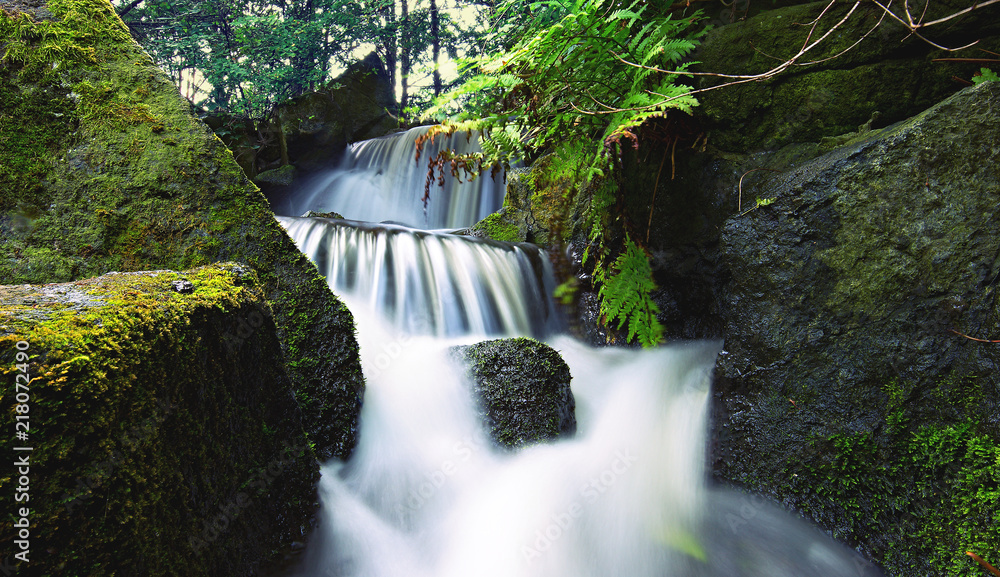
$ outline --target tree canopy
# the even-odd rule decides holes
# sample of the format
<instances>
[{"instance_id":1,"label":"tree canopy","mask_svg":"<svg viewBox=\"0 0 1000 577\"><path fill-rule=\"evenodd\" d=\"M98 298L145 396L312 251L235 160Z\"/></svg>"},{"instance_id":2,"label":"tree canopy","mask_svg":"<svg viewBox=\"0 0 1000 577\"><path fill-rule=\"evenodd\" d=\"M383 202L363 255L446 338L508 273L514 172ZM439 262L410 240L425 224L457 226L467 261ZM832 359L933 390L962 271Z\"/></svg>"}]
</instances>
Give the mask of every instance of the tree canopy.
<instances>
[{"instance_id":1,"label":"tree canopy","mask_svg":"<svg viewBox=\"0 0 1000 577\"><path fill-rule=\"evenodd\" d=\"M359 2L337 0L116 0L112 3L139 42L172 77L187 98L208 112L218 111L242 118L263 119L277 103L311 90L332 79L343 67L374 49L386 66L394 85L401 88L401 108L411 105L426 109L432 98L451 86L441 75L440 66L445 59L481 54L487 23L496 10L492 2L471 2L463 0L372 0Z\"/></svg>"}]
</instances>

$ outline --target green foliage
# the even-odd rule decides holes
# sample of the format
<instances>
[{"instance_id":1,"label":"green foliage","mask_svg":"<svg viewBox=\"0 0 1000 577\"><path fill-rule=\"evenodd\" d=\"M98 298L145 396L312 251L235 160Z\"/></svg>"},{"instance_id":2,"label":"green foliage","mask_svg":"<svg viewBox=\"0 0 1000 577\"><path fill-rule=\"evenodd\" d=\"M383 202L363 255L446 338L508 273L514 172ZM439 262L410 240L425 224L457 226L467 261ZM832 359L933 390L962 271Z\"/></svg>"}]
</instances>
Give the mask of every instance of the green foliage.
<instances>
[{"instance_id":1,"label":"green foliage","mask_svg":"<svg viewBox=\"0 0 1000 577\"><path fill-rule=\"evenodd\" d=\"M620 3L608 0L576 0L572 2L533 2L528 10L537 20L512 19L512 24L498 30L517 30L514 43L507 37L493 42L510 48L464 63L466 71L476 70L464 84L444 95L427 114L432 116L452 115L444 130L480 131L483 140L484 164L507 164L555 149L557 159L550 164L551 181L563 181L564 195L553 212L558 215L581 193L589 196L587 218L594 250L588 249L585 258L596 255L598 269L622 242L612 210L622 193L617 185L616 167L624 146L638 147L638 129L654 118L664 117L671 111L689 112L698 102L690 95L691 88L676 82L692 62L680 63L689 55L701 33L690 29L699 15L678 19L659 13L647 2ZM647 295L653 288L649 265L637 266L646 257L633 241L627 240L621 265L610 275L600 275L603 317L629 325L629 340L638 335L645 346L654 345L663 336ZM504 2L497 10L503 14L524 9L523 2ZM621 274L629 277L607 288Z\"/></svg>"},{"instance_id":2,"label":"green foliage","mask_svg":"<svg viewBox=\"0 0 1000 577\"><path fill-rule=\"evenodd\" d=\"M740 217L759 208L768 206L772 204L775 200L774 198L757 198L755 204L750 208L740 213Z\"/></svg>"},{"instance_id":3,"label":"green foliage","mask_svg":"<svg viewBox=\"0 0 1000 577\"><path fill-rule=\"evenodd\" d=\"M973 76L972 81L975 84L979 84L983 82L992 81L1000 81L1000 75L988 68L982 67L980 72Z\"/></svg>"},{"instance_id":4,"label":"green foliage","mask_svg":"<svg viewBox=\"0 0 1000 577\"><path fill-rule=\"evenodd\" d=\"M115 0L115 4L135 36L162 69L168 72L188 99L207 110L220 110L241 118L263 119L275 104L315 87L329 78L333 59L344 56L356 45L356 31L369 31L362 23L362 12L358 4L341 0L255 0L247 3L230 0L167 0L148 1L127 10L131 3L127 0Z\"/></svg>"},{"instance_id":5,"label":"green foliage","mask_svg":"<svg viewBox=\"0 0 1000 577\"><path fill-rule=\"evenodd\" d=\"M638 337L640 343L645 347L656 346L662 339L664 329L655 316L660 311L650 295L655 288L649 263L645 253L628 237L625 252L618 256L613 265L613 272L610 276L600 273L602 285L599 292L602 313L609 323L618 320L618 330L628 323L628 340Z\"/></svg>"}]
</instances>

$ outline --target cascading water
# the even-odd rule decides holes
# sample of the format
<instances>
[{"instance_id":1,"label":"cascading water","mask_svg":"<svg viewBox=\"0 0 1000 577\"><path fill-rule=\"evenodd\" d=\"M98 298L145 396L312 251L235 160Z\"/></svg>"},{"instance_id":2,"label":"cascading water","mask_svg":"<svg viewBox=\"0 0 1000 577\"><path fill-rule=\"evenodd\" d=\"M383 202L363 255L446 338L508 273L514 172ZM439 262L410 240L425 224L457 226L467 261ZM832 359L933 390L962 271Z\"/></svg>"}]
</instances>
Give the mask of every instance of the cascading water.
<instances>
[{"instance_id":1,"label":"cascading water","mask_svg":"<svg viewBox=\"0 0 1000 577\"><path fill-rule=\"evenodd\" d=\"M503 172L494 176L486 175L471 182L458 180L449 174L445 175L443 186L432 185L426 207L422 199L427 175L427 162L443 149L452 149L459 153L480 152L479 140L464 133L438 136L425 144L419 159L415 152L415 140L426 133L429 127L417 127L404 132L353 144L347 151L340 167L315 175L299 194L290 201L290 215L300 215L309 210L321 212L336 212L348 219L372 222L392 221L424 228L455 228L471 225L502 206L505 188Z\"/></svg>"},{"instance_id":2,"label":"cascading water","mask_svg":"<svg viewBox=\"0 0 1000 577\"><path fill-rule=\"evenodd\" d=\"M348 295L413 333L428 333L442 336L463 335L542 335L555 332L561 325L550 296L555 288L550 265L543 253L534 245L502 243L431 231L417 230L395 225L376 225L332 219L277 217L300 248L319 268L335 292Z\"/></svg>"},{"instance_id":3,"label":"cascading water","mask_svg":"<svg viewBox=\"0 0 1000 577\"><path fill-rule=\"evenodd\" d=\"M556 315L548 297L554 284L543 254L530 246L478 241L444 233L329 219L278 217L299 246L316 263L355 314L367 386L358 446L348 463L332 462L323 465L321 524L294 575L342 577L720 577L865 576L879 573L855 554L804 523L758 498L706 487L704 465L709 380L720 343L675 345L650 351L590 348L552 332ZM453 364L447 348L497 334L546 336L570 366L576 406L577 436L510 454L495 451L485 437L461 370ZM402 197L421 195L420 187L390 191ZM469 226L469 219L450 226Z\"/></svg>"}]
</instances>

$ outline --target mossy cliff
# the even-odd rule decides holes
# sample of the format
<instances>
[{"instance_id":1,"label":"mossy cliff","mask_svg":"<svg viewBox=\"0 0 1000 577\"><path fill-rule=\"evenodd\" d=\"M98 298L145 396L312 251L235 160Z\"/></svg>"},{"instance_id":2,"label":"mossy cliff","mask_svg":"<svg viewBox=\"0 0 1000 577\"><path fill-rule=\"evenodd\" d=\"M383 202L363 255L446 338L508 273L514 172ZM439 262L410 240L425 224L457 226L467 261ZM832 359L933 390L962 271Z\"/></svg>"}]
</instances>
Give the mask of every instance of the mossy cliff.
<instances>
[{"instance_id":1,"label":"mossy cliff","mask_svg":"<svg viewBox=\"0 0 1000 577\"><path fill-rule=\"evenodd\" d=\"M528 445L573 435L576 431L575 402L570 386L571 379L568 367L557 351L545 344L530 338L509 338L484 341L473 345L454 347L452 353L456 361L464 365L479 407L479 415L494 442L503 449L515 449Z\"/></svg>"},{"instance_id":2,"label":"mossy cliff","mask_svg":"<svg viewBox=\"0 0 1000 577\"><path fill-rule=\"evenodd\" d=\"M28 522L28 561L17 568L38 576L113 575L246 575L304 534L313 513L318 470L287 375L271 312L257 277L243 265L221 263L181 273L168 271L111 274L74 283L0 287L0 362L4 430L24 432L13 447L31 447L31 451L8 451L8 456L27 459L29 466L3 468L0 492L10 498L21 489ZM5 537L15 534L15 515L5 515L0 529Z\"/></svg>"},{"instance_id":3,"label":"mossy cliff","mask_svg":"<svg viewBox=\"0 0 1000 577\"><path fill-rule=\"evenodd\" d=\"M771 494L811 517L837 537L861 548L892 575L980 575L982 570L964 554L972 550L997 566L1000 561L1000 347L961 336L995 339L1000 335L1000 170L1000 82L987 82L959 93L906 122L869 133L857 141L743 192L774 202L728 220L721 234L721 258L727 273L720 290L726 342L719 366L715 472L720 478Z\"/></svg>"},{"instance_id":4,"label":"mossy cliff","mask_svg":"<svg viewBox=\"0 0 1000 577\"><path fill-rule=\"evenodd\" d=\"M955 78L967 80L983 65L975 62L934 61L943 58L984 58L983 49L996 51L1000 45L1000 24L996 7L950 21L947 25L928 28L921 33L946 47L961 47L978 40L975 47L955 53L937 49L909 34L903 26L887 17L876 27L884 13L876 4L860 4L846 22L797 62L808 66L794 66L776 77L701 93L695 115L703 124L709 146L731 152L743 153L776 149L793 142L806 142L854 131L876 113L875 127L881 127L910 117L962 88ZM712 30L693 56L699 72L745 75L763 74L795 55L807 42L819 39L852 10L853 2L836 3L827 10L827 1L780 7ZM910 5L910 11L929 21L967 8L969 4L950 0ZM718 85L727 79L706 76L696 79L697 89ZM823 15L815 31L809 24Z\"/></svg>"},{"instance_id":5,"label":"mossy cliff","mask_svg":"<svg viewBox=\"0 0 1000 577\"><path fill-rule=\"evenodd\" d=\"M911 35L888 17L869 35L883 11L871 3L861 3L848 21L797 62L809 66L793 66L773 77L698 93L699 104L690 116L679 113L650 123L639 132L638 150L623 150L620 187L623 207L615 207L617 226L625 227L648 248L653 267L659 318L669 338L715 338L721 336L725 325L715 287L725 273L718 256L719 234L727 218L756 204L749 188L769 178L773 171L783 171L806 162L871 129L877 129L911 117L963 88L984 63L939 60L990 57L979 49L1000 51L1000 6L994 5L924 30L929 38L946 46L963 46L977 40L976 46L956 53L939 50ZM704 9L713 28L700 41L692 69L705 73L740 75L765 73L799 52L811 31L810 23L824 14L811 38L818 39L854 7L852 2L827 3L784 0L763 3L744 0ZM557 229L562 239L585 240L587 233L577 234L583 207L560 207L563 192L543 158L524 173L512 175L508 194L522 201L507 202L502 213L477 227L482 235L515 236L542 244L553 243L549 231ZM579 285L581 325L594 341L603 340L596 315L596 296L585 274ZM931 20L969 7L955 0L944 0L928 5L909 3L910 10ZM700 90L720 84L724 79L709 76L685 79ZM584 250L579 241L570 252L579 256Z\"/></svg>"},{"instance_id":6,"label":"mossy cliff","mask_svg":"<svg viewBox=\"0 0 1000 577\"><path fill-rule=\"evenodd\" d=\"M196 120L176 88L132 39L107 0L62 0L19 2L0 0L0 43L3 47L3 67L0 71L0 149L0 284L63 282L119 271L162 269L180 270L226 259L246 263L257 272L272 310L297 397L303 409L307 429L320 457L347 456L353 446L363 385L351 314L327 289L326 283L274 220L265 198L246 178L229 151L202 122Z\"/></svg>"}]
</instances>

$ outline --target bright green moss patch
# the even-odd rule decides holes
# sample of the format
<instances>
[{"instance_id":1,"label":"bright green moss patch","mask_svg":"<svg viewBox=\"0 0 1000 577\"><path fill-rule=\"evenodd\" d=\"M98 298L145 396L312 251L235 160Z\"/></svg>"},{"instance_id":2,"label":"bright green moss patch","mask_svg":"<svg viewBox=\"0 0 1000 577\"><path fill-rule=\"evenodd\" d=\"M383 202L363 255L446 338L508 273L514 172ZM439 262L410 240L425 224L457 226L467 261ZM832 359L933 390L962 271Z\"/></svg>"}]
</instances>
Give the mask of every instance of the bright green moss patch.
<instances>
[{"instance_id":1,"label":"bright green moss patch","mask_svg":"<svg viewBox=\"0 0 1000 577\"><path fill-rule=\"evenodd\" d=\"M239 574L293 539L312 513L317 468L292 397L272 319L256 277L242 265L222 264L186 272L123 273L60 285L0 287L0 372L3 376L3 426L13 432L18 392L28 392L31 474L32 575L130 574L175 575L181 566L185 575ZM28 353L29 388L15 391L18 344ZM11 495L16 481L9 466L0 477L1 491ZM11 516L2 520L4 534L13 534Z\"/></svg>"}]
</instances>

